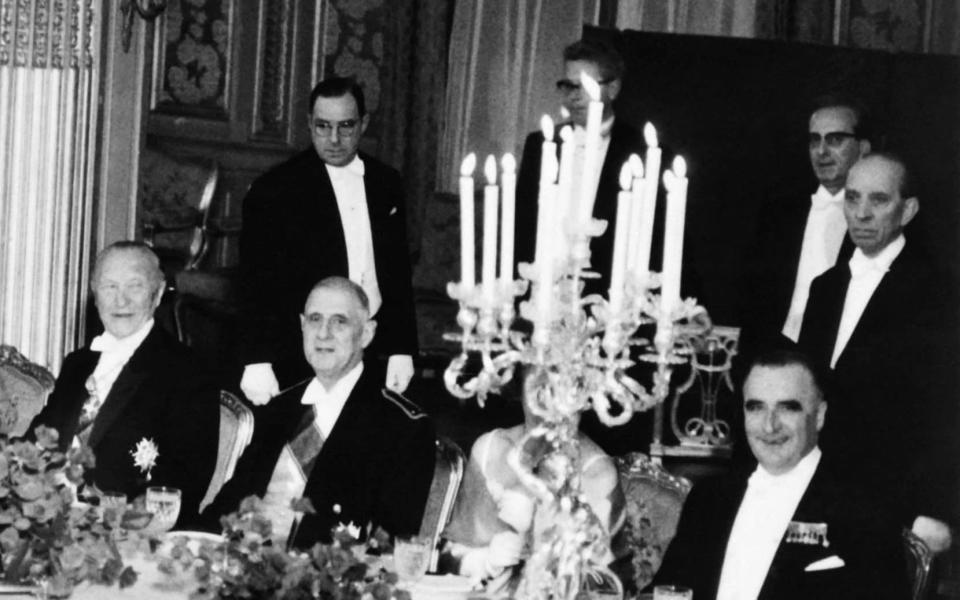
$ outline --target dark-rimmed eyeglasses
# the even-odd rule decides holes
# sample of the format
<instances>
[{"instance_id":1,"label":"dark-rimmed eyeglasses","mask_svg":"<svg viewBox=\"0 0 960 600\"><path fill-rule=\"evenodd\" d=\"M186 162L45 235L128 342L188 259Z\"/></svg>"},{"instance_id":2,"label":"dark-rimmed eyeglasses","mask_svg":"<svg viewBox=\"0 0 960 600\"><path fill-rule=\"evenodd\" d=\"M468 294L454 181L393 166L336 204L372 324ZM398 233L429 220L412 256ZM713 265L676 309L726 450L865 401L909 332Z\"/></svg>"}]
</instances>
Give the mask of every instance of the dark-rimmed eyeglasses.
<instances>
[{"instance_id":1,"label":"dark-rimmed eyeglasses","mask_svg":"<svg viewBox=\"0 0 960 600\"><path fill-rule=\"evenodd\" d=\"M561 79L556 82L556 89L563 94L569 94L582 89L582 86L580 82L575 82L568 79ZM598 84L603 85L611 83L615 79L604 79L596 81Z\"/></svg>"},{"instance_id":2,"label":"dark-rimmed eyeglasses","mask_svg":"<svg viewBox=\"0 0 960 600\"><path fill-rule=\"evenodd\" d=\"M321 137L330 137L335 129L342 136L352 136L357 130L361 119L350 119L339 121L329 121L321 119L313 119L313 129L316 134Z\"/></svg>"},{"instance_id":3,"label":"dark-rimmed eyeglasses","mask_svg":"<svg viewBox=\"0 0 960 600\"><path fill-rule=\"evenodd\" d=\"M819 147L822 141L829 148L835 149L840 147L847 139L854 139L857 137L854 133L837 131L824 134L814 133L809 133L809 146L811 149Z\"/></svg>"}]
</instances>

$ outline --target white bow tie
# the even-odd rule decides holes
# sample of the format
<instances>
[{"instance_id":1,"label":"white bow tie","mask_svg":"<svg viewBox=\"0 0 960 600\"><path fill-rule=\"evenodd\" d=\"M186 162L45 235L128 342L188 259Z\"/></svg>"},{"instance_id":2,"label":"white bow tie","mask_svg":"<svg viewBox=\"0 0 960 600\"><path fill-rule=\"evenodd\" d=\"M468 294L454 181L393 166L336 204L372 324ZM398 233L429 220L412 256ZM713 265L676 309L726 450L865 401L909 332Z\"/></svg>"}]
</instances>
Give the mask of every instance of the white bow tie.
<instances>
[{"instance_id":1,"label":"white bow tie","mask_svg":"<svg viewBox=\"0 0 960 600\"><path fill-rule=\"evenodd\" d=\"M95 337L90 344L90 350L96 352L107 353L111 353L117 350L120 345L120 341L112 335L106 332Z\"/></svg>"},{"instance_id":2,"label":"white bow tie","mask_svg":"<svg viewBox=\"0 0 960 600\"><path fill-rule=\"evenodd\" d=\"M751 475L748 480L748 487L758 492L766 492L777 487L778 483L777 477L772 475L763 469L758 467Z\"/></svg>"},{"instance_id":3,"label":"white bow tie","mask_svg":"<svg viewBox=\"0 0 960 600\"><path fill-rule=\"evenodd\" d=\"M365 173L365 169L363 161L356 155L351 162L343 166L338 166L328 165L328 167L332 176L339 176L346 175L347 173L358 176L363 177Z\"/></svg>"},{"instance_id":4,"label":"white bow tie","mask_svg":"<svg viewBox=\"0 0 960 600\"><path fill-rule=\"evenodd\" d=\"M815 210L819 210L839 204L840 201L831 196L825 189L822 188L816 193L811 196L812 208Z\"/></svg>"},{"instance_id":5,"label":"white bow tie","mask_svg":"<svg viewBox=\"0 0 960 600\"><path fill-rule=\"evenodd\" d=\"M852 256L848 264L853 278L857 278L867 273L872 272L885 273L888 269L881 265L876 261L859 252L855 252Z\"/></svg>"}]
</instances>

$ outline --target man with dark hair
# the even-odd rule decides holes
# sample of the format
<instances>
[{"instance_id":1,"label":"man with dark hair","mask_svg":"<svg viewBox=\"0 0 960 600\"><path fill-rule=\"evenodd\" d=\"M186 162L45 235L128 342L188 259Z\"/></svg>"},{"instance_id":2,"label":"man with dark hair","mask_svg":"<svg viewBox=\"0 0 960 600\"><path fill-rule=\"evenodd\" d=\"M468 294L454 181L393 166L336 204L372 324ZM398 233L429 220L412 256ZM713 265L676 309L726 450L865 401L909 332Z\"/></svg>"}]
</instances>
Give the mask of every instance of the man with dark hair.
<instances>
[{"instance_id":1,"label":"man with dark hair","mask_svg":"<svg viewBox=\"0 0 960 600\"><path fill-rule=\"evenodd\" d=\"M87 347L67 355L48 402L30 426L30 433L40 424L58 430L61 449L69 448L75 439L90 446L97 462L85 479L104 492L119 492L131 499L144 493L148 485L177 487L183 492L178 523L183 526L195 520L199 504L212 476L216 460L219 412L215 388L198 366L190 350L155 324L153 316L164 291L164 280L156 254L140 242L117 242L104 249L96 259L91 282L94 301L105 330ZM154 467L148 473L135 466L132 453L142 441L151 441L159 453Z\"/></svg>"},{"instance_id":2,"label":"man with dark hair","mask_svg":"<svg viewBox=\"0 0 960 600\"><path fill-rule=\"evenodd\" d=\"M839 457L867 485L895 501L900 522L921 537L936 552L947 550L951 543L949 524L957 518L957 398L960 349L957 314L958 302L949 277L935 268L936 261L903 235L903 228L918 214L919 202L910 186L910 176L905 161L891 153L874 153L858 161L847 176L844 212L850 236L857 248L849 260L839 263L813 281L799 340L800 345L832 373L840 399L832 409L833 418L823 434L824 448Z\"/></svg>"},{"instance_id":3,"label":"man with dark hair","mask_svg":"<svg viewBox=\"0 0 960 600\"><path fill-rule=\"evenodd\" d=\"M591 240L591 268L600 274L599 280L589 280L590 290L606 294L609 285L612 260L613 232L615 228L616 206L620 170L631 154L636 153L642 157L645 148L641 133L624 120L615 118L613 103L620 93L624 68L624 60L617 51L603 43L582 39L564 49L564 77L556 83L562 105L570 114L569 121L557 124L555 140L558 144L558 157L562 142L559 132L563 125L572 125L574 142L579 150L575 153L573 190L578 190L583 174L577 171L582 165L582 147L585 141L585 128L590 98L581 83L581 73L588 75L600 84L600 99L603 103L600 170L588 176L596 191L593 217L608 221L606 233ZM517 180L516 233L516 254L518 261L533 261L542 145L544 140L542 132L536 131L527 137L524 148Z\"/></svg>"},{"instance_id":4,"label":"man with dark hair","mask_svg":"<svg viewBox=\"0 0 960 600\"><path fill-rule=\"evenodd\" d=\"M353 79L335 77L319 82L311 92L308 122L313 146L272 169L254 181L243 203L243 229L240 241L240 271L244 298L245 332L242 353L245 367L240 386L249 400L260 405L284 389L310 376L310 371L297 342L297 315L303 299L316 281L329 275L342 275L358 283L367 293L378 329L370 354L387 360L387 386L403 392L413 375L413 357L418 347L401 180L397 171L358 151L362 136L369 123L363 92Z\"/></svg>"},{"instance_id":5,"label":"man with dark hair","mask_svg":"<svg viewBox=\"0 0 960 600\"><path fill-rule=\"evenodd\" d=\"M653 583L692 586L695 598L714 598L718 600L761 599L900 599L908 597L906 569L899 526L877 499L851 484L851 474L837 468L834 455L819 449L818 439L829 412L818 369L807 357L794 351L773 351L755 356L743 385L745 430L755 464L726 476L697 483L686 502L674 538Z\"/></svg>"},{"instance_id":6,"label":"man with dark hair","mask_svg":"<svg viewBox=\"0 0 960 600\"><path fill-rule=\"evenodd\" d=\"M753 248L749 257L751 263L745 288L749 295L745 303L743 350L748 351L754 342L761 344L783 335L796 343L807 302L810 282L837 262L848 259L854 247L846 236L846 224L843 217L843 190L850 168L862 156L870 152L872 130L866 110L859 101L851 97L836 94L819 97L813 104L808 123L808 150L811 167L819 185L811 196L790 193L774 197L763 207Z\"/></svg>"},{"instance_id":7,"label":"man with dark hair","mask_svg":"<svg viewBox=\"0 0 960 600\"><path fill-rule=\"evenodd\" d=\"M363 364L363 352L375 336L377 325L370 317L368 297L359 285L343 277L326 277L310 290L299 319L302 333L302 352L315 375L273 399L268 405L256 407L254 435L239 461L233 475L203 514L207 528L215 528L221 515L236 510L243 499L252 494L262 498L276 535L298 548L308 548L318 541L329 541L330 531L337 523L381 526L393 535L412 535L418 533L434 469L435 433L430 418L406 398L383 387L383 378L376 370ZM311 500L315 513L298 518L289 504L300 496Z\"/></svg>"}]
</instances>

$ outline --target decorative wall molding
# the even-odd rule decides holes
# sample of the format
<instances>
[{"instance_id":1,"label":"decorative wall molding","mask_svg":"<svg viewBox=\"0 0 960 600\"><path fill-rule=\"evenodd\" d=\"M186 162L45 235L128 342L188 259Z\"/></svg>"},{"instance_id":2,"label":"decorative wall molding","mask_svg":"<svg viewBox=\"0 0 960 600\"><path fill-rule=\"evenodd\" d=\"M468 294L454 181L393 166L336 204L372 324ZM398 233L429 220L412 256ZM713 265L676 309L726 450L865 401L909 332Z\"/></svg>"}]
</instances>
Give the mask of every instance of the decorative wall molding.
<instances>
[{"instance_id":1,"label":"decorative wall molding","mask_svg":"<svg viewBox=\"0 0 960 600\"><path fill-rule=\"evenodd\" d=\"M254 101L253 124L253 138L257 140L287 142L291 105L290 99L296 31L295 8L291 0L260 0L258 27L257 62L257 86Z\"/></svg>"}]
</instances>

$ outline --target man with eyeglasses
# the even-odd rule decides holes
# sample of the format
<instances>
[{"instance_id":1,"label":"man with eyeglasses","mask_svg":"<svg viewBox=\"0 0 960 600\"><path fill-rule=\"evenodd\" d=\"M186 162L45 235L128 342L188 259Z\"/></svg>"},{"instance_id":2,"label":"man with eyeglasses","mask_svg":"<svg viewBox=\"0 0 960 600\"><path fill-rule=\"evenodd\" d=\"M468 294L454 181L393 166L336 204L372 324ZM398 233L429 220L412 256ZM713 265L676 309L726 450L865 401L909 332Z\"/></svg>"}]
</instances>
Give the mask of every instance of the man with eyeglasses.
<instances>
[{"instance_id":1,"label":"man with eyeglasses","mask_svg":"<svg viewBox=\"0 0 960 600\"><path fill-rule=\"evenodd\" d=\"M811 281L839 261L850 257L853 245L846 235L847 228L843 215L843 190L849 170L857 160L871 150L869 118L865 109L856 99L831 94L816 99L808 123L808 148L810 163L818 184L814 193L808 196L801 190L771 198L761 214L754 247L749 258L752 263L744 288L748 295L745 313L744 351L757 338L762 343L784 336L795 342L798 338Z\"/></svg>"},{"instance_id":2,"label":"man with eyeglasses","mask_svg":"<svg viewBox=\"0 0 960 600\"><path fill-rule=\"evenodd\" d=\"M264 404L281 391L311 376L311 371L300 348L298 314L303 299L316 281L332 275L347 277L361 286L370 300L370 308L378 327L368 355L386 361L387 386L396 392L404 392L413 374L413 356L418 348L401 179L397 171L358 151L361 139L369 123L362 88L350 78L332 77L317 84L311 93L308 120L312 146L254 180L243 204L243 230L240 241L240 265L246 331L241 352L245 366L239 387L254 404Z\"/></svg>"},{"instance_id":3,"label":"man with eyeglasses","mask_svg":"<svg viewBox=\"0 0 960 600\"><path fill-rule=\"evenodd\" d=\"M79 442L89 446L95 458L95 467L85 474L86 483L95 485L100 491L125 494L130 501L146 492L147 486L167 486L181 489L180 527L195 522L198 507L213 474L217 453L219 411L215 387L190 350L153 320L165 287L158 257L142 242L115 242L97 256L90 283L95 305L105 330L88 345L66 356L49 400L28 430L29 437L36 437L36 427L42 425L57 430L62 451ZM135 465L133 455L139 444L150 441L158 453L153 469L143 470Z\"/></svg>"},{"instance_id":4,"label":"man with eyeglasses","mask_svg":"<svg viewBox=\"0 0 960 600\"><path fill-rule=\"evenodd\" d=\"M813 281L798 343L832 375L840 400L831 410L832 418L822 437L824 445L872 489L894 502L902 525L912 529L935 552L945 551L951 544L950 524L958 519L958 449L957 439L960 345L957 309L960 304L950 278L937 264L936 258L922 250L920 240L903 232L920 209L916 189L904 160L893 153L877 152L860 159L848 172L843 209L850 235L856 247L850 259L838 263Z\"/></svg>"},{"instance_id":5,"label":"man with eyeglasses","mask_svg":"<svg viewBox=\"0 0 960 600\"><path fill-rule=\"evenodd\" d=\"M603 119L601 129L601 167L592 177L590 184L597 190L593 216L608 221L606 233L591 240L591 268L600 274L600 280L588 280L589 290L605 294L609 286L612 261L612 248L620 170L632 152L642 156L645 148L641 133L626 121L615 117L613 103L620 93L625 65L622 56L614 49L604 43L587 40L580 40L566 47L563 54L565 75L556 84L562 106L569 112L569 121L557 124L555 138L559 153L562 143L559 133L563 125L572 125L573 143L577 144L574 163L573 189L578 190L580 184L585 128L590 97L582 87L580 79L582 72L600 83L600 99L603 103ZM516 235L516 254L518 261L532 261L534 256L541 155L543 132L537 131L528 136L525 143L517 180Z\"/></svg>"}]
</instances>

